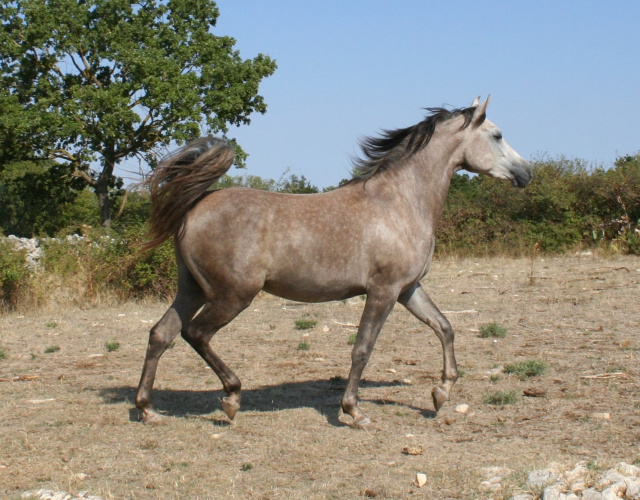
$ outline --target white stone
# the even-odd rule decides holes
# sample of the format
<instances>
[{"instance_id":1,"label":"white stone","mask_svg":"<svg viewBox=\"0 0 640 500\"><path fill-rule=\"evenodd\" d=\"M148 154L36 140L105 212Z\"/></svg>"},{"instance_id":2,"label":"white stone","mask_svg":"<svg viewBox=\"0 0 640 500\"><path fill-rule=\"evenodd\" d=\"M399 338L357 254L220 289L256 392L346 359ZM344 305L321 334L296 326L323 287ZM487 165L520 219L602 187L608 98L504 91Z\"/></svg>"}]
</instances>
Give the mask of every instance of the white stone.
<instances>
[{"instance_id":1,"label":"white stone","mask_svg":"<svg viewBox=\"0 0 640 500\"><path fill-rule=\"evenodd\" d=\"M579 481L571 484L570 489L571 491L575 493L580 492L586 489L586 485L584 481Z\"/></svg>"},{"instance_id":2,"label":"white stone","mask_svg":"<svg viewBox=\"0 0 640 500\"><path fill-rule=\"evenodd\" d=\"M626 482L627 489L626 491L626 495L629 500L640 500L640 479L635 478L633 479L627 479Z\"/></svg>"},{"instance_id":3,"label":"white stone","mask_svg":"<svg viewBox=\"0 0 640 500\"><path fill-rule=\"evenodd\" d=\"M467 414L469 410L469 405L465 404L460 404L456 406L455 411L462 414Z\"/></svg>"},{"instance_id":4,"label":"white stone","mask_svg":"<svg viewBox=\"0 0 640 500\"><path fill-rule=\"evenodd\" d=\"M602 500L602 494L594 488L588 488L582 492L582 499L585 500Z\"/></svg>"},{"instance_id":5,"label":"white stone","mask_svg":"<svg viewBox=\"0 0 640 500\"><path fill-rule=\"evenodd\" d=\"M80 491L76 496L64 491L57 491L42 489L38 490L28 491L21 494L21 498L25 499L40 500L102 500L102 498L91 494L85 491Z\"/></svg>"},{"instance_id":6,"label":"white stone","mask_svg":"<svg viewBox=\"0 0 640 500\"><path fill-rule=\"evenodd\" d=\"M602 500L617 500L622 497L623 497L626 491L626 485L623 481L622 483L616 483L610 486L602 491Z\"/></svg>"},{"instance_id":7,"label":"white stone","mask_svg":"<svg viewBox=\"0 0 640 500\"><path fill-rule=\"evenodd\" d=\"M527 480L527 484L534 487L538 487L547 485L557 480L559 476L552 471L548 469L542 470L536 470L531 472L528 476Z\"/></svg>"},{"instance_id":8,"label":"white stone","mask_svg":"<svg viewBox=\"0 0 640 500\"><path fill-rule=\"evenodd\" d=\"M579 496L573 493L560 493L558 497L558 500L579 500L580 498Z\"/></svg>"},{"instance_id":9,"label":"white stone","mask_svg":"<svg viewBox=\"0 0 640 500\"><path fill-rule=\"evenodd\" d=\"M562 493L562 487L558 485L552 485L544 488L543 492L541 496L541 500L560 500L560 496Z\"/></svg>"},{"instance_id":10,"label":"white stone","mask_svg":"<svg viewBox=\"0 0 640 500\"><path fill-rule=\"evenodd\" d=\"M565 474L565 477L568 483L575 483L583 480L588 476L589 472L585 462L579 462L573 469Z\"/></svg>"},{"instance_id":11,"label":"white stone","mask_svg":"<svg viewBox=\"0 0 640 500\"><path fill-rule=\"evenodd\" d=\"M610 486L611 485L620 483L624 484L626 478L615 469L610 469L605 473L604 477L599 480L595 485L601 490Z\"/></svg>"},{"instance_id":12,"label":"white stone","mask_svg":"<svg viewBox=\"0 0 640 500\"><path fill-rule=\"evenodd\" d=\"M427 478L426 474L422 473L417 473L416 475L415 484L419 487L423 487L425 484L426 486Z\"/></svg>"},{"instance_id":13,"label":"white stone","mask_svg":"<svg viewBox=\"0 0 640 500\"><path fill-rule=\"evenodd\" d=\"M631 465L623 462L623 463L618 464L617 469L620 473L626 476L640 476L640 467L634 466L636 465Z\"/></svg>"}]
</instances>

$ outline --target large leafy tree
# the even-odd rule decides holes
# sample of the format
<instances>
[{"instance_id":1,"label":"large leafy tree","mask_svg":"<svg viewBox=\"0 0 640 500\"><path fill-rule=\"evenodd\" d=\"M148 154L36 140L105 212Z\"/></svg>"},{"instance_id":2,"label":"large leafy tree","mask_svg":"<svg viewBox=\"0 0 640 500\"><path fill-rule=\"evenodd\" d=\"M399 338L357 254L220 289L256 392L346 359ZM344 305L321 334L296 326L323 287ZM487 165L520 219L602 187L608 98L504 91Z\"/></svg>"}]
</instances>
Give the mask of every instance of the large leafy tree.
<instances>
[{"instance_id":1,"label":"large leafy tree","mask_svg":"<svg viewBox=\"0 0 640 500\"><path fill-rule=\"evenodd\" d=\"M212 0L16 0L0 2L0 164L15 161L56 161L67 174L82 178L98 195L102 225L109 226L111 218L108 193L119 183L113 168L124 159L137 157L154 167L159 149L173 141L181 143L204 133L226 133L230 125L248 123L251 112L266 112L266 106L258 91L260 81L275 71L275 62L264 54L244 61L234 47L234 38L212 34L220 12Z\"/></svg>"}]
</instances>

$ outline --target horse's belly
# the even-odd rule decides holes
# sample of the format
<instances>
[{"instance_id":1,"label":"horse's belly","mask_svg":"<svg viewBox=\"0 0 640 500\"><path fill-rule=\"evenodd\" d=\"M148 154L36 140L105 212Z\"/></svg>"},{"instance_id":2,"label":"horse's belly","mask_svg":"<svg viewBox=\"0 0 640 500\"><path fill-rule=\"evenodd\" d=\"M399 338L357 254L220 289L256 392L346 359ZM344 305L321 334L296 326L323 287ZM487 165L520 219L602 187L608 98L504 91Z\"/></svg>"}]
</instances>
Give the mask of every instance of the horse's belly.
<instances>
[{"instance_id":1,"label":"horse's belly","mask_svg":"<svg viewBox=\"0 0 640 500\"><path fill-rule=\"evenodd\" d=\"M286 299L307 302L323 302L348 298L365 293L365 286L354 279L349 279L345 276L336 276L326 273L315 274L309 271L302 269L296 272L284 273L280 271L277 275L268 277L264 286L265 291Z\"/></svg>"}]
</instances>

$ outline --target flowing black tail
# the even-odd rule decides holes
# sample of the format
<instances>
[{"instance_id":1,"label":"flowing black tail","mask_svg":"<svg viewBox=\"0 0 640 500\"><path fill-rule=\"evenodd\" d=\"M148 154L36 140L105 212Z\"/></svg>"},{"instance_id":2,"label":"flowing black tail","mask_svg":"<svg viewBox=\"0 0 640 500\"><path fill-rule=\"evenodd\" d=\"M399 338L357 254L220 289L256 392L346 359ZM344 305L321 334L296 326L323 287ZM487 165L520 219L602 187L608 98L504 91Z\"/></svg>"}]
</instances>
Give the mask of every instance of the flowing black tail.
<instances>
[{"instance_id":1,"label":"flowing black tail","mask_svg":"<svg viewBox=\"0 0 640 500\"><path fill-rule=\"evenodd\" d=\"M147 181L151 195L152 209L149 231L149 240L143 246L144 250L154 249L168 239L175 236L180 237L184 224L185 217L212 184L218 180L231 166L235 156L234 148L221 139L213 137L203 137L193 141L166 157L157 167Z\"/></svg>"}]
</instances>

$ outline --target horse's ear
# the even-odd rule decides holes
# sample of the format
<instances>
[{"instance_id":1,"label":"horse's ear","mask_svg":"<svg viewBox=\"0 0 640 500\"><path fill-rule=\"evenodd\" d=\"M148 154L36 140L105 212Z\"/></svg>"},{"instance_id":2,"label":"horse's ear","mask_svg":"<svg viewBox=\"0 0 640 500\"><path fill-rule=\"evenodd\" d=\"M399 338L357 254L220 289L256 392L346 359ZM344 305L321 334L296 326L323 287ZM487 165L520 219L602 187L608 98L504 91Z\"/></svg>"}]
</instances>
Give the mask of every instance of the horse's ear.
<instances>
[{"instance_id":1,"label":"horse's ear","mask_svg":"<svg viewBox=\"0 0 640 500\"><path fill-rule=\"evenodd\" d=\"M486 110L488 105L490 101L490 94L485 101L481 104L477 106L474 112L472 122L474 126L479 126L483 123L486 118Z\"/></svg>"},{"instance_id":2,"label":"horse's ear","mask_svg":"<svg viewBox=\"0 0 640 500\"><path fill-rule=\"evenodd\" d=\"M470 107L477 107L480 103L480 98L478 95L473 101Z\"/></svg>"}]
</instances>

